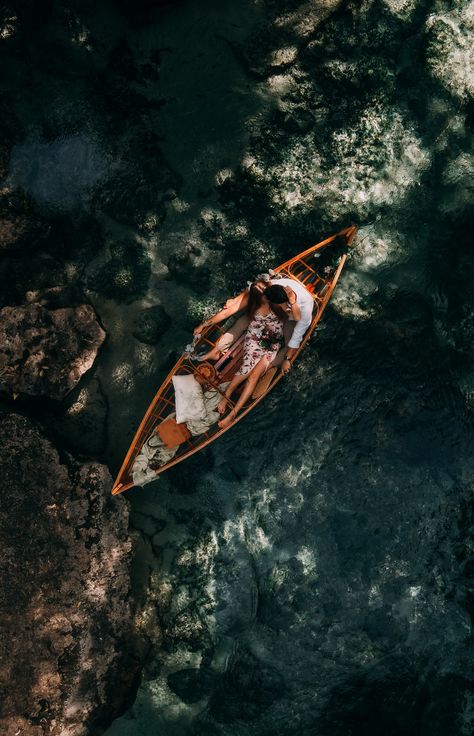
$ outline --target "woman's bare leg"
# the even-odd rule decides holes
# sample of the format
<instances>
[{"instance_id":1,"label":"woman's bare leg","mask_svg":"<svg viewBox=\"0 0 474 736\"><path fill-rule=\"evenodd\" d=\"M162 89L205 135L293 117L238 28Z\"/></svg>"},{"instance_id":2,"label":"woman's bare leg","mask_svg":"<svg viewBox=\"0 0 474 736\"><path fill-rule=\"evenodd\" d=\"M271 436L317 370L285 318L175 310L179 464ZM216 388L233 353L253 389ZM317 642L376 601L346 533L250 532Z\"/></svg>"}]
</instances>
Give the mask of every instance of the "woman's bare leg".
<instances>
[{"instance_id":1,"label":"woman's bare leg","mask_svg":"<svg viewBox=\"0 0 474 736\"><path fill-rule=\"evenodd\" d=\"M267 370L269 363L268 358L262 358L248 375L247 381L243 391L235 406L226 417L219 421L217 425L221 428L224 428L230 425L236 417L238 412L251 395L259 379Z\"/></svg>"},{"instance_id":2,"label":"woman's bare leg","mask_svg":"<svg viewBox=\"0 0 474 736\"><path fill-rule=\"evenodd\" d=\"M227 332L220 336L213 348L203 355L199 356L198 362L202 362L207 360L211 360L216 361L228 350L235 341L236 337L233 332ZM240 334L244 331L242 330Z\"/></svg>"},{"instance_id":3,"label":"woman's bare leg","mask_svg":"<svg viewBox=\"0 0 474 736\"><path fill-rule=\"evenodd\" d=\"M222 398L217 407L217 411L221 414L223 414L227 407L228 401L237 387L239 385L245 380L246 380L249 374L240 375L236 374L227 388Z\"/></svg>"},{"instance_id":4,"label":"woman's bare leg","mask_svg":"<svg viewBox=\"0 0 474 736\"><path fill-rule=\"evenodd\" d=\"M214 347L213 349L198 358L198 362L203 362L209 360L213 360L217 361L221 356L221 350L218 349L220 348Z\"/></svg>"}]
</instances>

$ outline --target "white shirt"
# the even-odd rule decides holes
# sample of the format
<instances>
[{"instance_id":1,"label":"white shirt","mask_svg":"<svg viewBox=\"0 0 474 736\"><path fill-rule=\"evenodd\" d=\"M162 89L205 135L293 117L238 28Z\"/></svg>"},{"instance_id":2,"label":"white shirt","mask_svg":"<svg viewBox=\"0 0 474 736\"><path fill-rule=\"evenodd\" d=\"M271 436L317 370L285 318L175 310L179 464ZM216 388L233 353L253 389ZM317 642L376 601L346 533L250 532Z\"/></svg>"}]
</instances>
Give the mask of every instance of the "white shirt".
<instances>
[{"instance_id":1,"label":"white shirt","mask_svg":"<svg viewBox=\"0 0 474 736\"><path fill-rule=\"evenodd\" d=\"M297 298L296 300L301 312L301 319L296 322L292 335L288 343L287 347L292 348L299 348L305 333L311 323L314 304L313 298L304 286L298 282L290 278L281 278L279 279L273 279L270 283L283 286L289 286L295 293Z\"/></svg>"}]
</instances>

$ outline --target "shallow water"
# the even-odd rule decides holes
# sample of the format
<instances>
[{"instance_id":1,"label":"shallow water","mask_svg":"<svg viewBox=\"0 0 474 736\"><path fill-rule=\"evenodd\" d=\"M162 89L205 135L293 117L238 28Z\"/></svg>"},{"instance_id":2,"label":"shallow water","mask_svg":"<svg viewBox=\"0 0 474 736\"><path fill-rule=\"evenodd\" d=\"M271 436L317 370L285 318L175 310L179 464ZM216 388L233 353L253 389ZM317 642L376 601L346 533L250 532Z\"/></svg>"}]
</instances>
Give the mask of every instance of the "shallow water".
<instances>
[{"instance_id":1,"label":"shallow water","mask_svg":"<svg viewBox=\"0 0 474 736\"><path fill-rule=\"evenodd\" d=\"M470 735L474 725L474 659L471 634L472 599L473 283L472 226L472 4L408 0L347 3L181 2L131 24L110 6L72 6L66 21L59 10L33 44L41 99L18 96L16 106L30 126L11 156L11 177L30 192L47 216L100 223L100 242L89 251L81 280L109 335L95 372L109 407L105 458L116 471L156 385L188 339L192 325L258 272L353 221L360 226L353 252L320 328L291 374L257 410L209 448L162 476L154 485L128 493L139 550L134 566L134 589L142 604L141 623L152 647L134 705L106 731L111 736L206 734L307 734ZM144 308L161 303L173 323L156 344L133 338L134 321ZM77 40L67 79L45 62L44 38L64 35L66 27ZM95 73L84 72L86 51ZM25 85L21 67L11 77ZM77 176L72 161L85 163Z\"/></svg>"}]
</instances>

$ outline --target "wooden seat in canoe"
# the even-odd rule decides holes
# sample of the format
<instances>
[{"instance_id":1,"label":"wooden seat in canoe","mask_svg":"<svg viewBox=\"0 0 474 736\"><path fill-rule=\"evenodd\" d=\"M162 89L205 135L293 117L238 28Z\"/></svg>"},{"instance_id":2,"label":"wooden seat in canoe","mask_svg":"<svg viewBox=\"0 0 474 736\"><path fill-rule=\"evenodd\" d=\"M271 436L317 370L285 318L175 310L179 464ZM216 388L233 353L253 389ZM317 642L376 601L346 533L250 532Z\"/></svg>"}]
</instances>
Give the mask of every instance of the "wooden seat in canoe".
<instances>
[{"instance_id":1,"label":"wooden seat in canoe","mask_svg":"<svg viewBox=\"0 0 474 736\"><path fill-rule=\"evenodd\" d=\"M262 396L268 389L274 377L278 370L278 367L270 367L260 379L257 384L252 394L251 398L256 399Z\"/></svg>"}]
</instances>

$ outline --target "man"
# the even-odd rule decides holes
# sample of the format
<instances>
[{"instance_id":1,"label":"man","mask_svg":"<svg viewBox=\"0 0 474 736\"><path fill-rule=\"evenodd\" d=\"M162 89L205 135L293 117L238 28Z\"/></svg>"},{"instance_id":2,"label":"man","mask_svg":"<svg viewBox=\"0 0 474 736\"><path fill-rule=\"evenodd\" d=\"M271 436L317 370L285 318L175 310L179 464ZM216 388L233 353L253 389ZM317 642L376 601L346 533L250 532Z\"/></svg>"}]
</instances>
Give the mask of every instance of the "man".
<instances>
[{"instance_id":1,"label":"man","mask_svg":"<svg viewBox=\"0 0 474 736\"><path fill-rule=\"evenodd\" d=\"M311 323L314 304L313 298L303 285L291 278L282 278L272 281L271 285L266 288L264 293L270 303L280 305L287 310L289 318L296 322L291 337L288 342L286 347L284 360L281 367L282 373L286 373L291 367L291 359L298 349L301 343L305 333Z\"/></svg>"}]
</instances>

